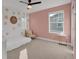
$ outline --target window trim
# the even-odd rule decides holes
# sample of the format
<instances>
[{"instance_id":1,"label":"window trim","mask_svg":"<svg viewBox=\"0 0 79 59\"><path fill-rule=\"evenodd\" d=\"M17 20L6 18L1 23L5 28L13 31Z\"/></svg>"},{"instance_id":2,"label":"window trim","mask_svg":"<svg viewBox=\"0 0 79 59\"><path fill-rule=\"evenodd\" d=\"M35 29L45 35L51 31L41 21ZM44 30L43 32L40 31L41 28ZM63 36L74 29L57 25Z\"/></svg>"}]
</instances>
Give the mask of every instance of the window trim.
<instances>
[{"instance_id":1,"label":"window trim","mask_svg":"<svg viewBox=\"0 0 79 59\"><path fill-rule=\"evenodd\" d=\"M60 33L56 32L51 32L50 29L50 16L49 15L52 14L56 14L62 12L63 14L63 19L64 17L64 10L59 10L61 11L49 12L48 16L48 33L53 33L61 35L65 34L64 33L64 19L62 23L63 23L63 32ZM53 22L52 21L52 23L53 23Z\"/></svg>"}]
</instances>

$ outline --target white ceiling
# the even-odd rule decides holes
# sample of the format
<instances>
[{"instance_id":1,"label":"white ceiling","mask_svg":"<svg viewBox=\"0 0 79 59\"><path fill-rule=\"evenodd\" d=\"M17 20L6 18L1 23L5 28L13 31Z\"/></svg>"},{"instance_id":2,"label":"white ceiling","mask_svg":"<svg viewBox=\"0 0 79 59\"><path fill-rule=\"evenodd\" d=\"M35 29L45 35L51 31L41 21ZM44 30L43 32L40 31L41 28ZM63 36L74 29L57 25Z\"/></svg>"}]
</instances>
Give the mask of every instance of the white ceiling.
<instances>
[{"instance_id":1,"label":"white ceiling","mask_svg":"<svg viewBox=\"0 0 79 59\"><path fill-rule=\"evenodd\" d=\"M61 5L66 4L71 2L71 0L41 0L42 2L41 4L35 5L33 7L31 11L34 12L46 9L54 7ZM36 1L38 1L36 0L34 0ZM38 0L39 2L40 0Z\"/></svg>"},{"instance_id":2,"label":"white ceiling","mask_svg":"<svg viewBox=\"0 0 79 59\"><path fill-rule=\"evenodd\" d=\"M42 10L50 8L64 4L66 4L71 2L71 0L32 0L32 2L34 2L41 1L42 3L41 4L33 5L31 11L30 9L31 14L32 12L36 12ZM18 2L22 0L3 0L3 6L13 8L15 8L15 10L21 10L19 11L26 10L27 12L27 5L25 4L19 3L21 2ZM21 1L25 1L27 0L23 0Z\"/></svg>"}]
</instances>

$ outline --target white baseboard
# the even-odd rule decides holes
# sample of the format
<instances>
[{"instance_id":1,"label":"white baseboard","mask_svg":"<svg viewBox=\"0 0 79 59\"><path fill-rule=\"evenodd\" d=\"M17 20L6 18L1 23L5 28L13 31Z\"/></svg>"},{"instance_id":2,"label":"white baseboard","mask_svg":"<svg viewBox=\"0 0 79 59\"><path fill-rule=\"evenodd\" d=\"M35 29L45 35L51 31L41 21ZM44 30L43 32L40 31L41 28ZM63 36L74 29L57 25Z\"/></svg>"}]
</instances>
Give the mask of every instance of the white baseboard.
<instances>
[{"instance_id":1,"label":"white baseboard","mask_svg":"<svg viewBox=\"0 0 79 59\"><path fill-rule=\"evenodd\" d=\"M57 43L66 44L68 46L72 47L71 43L63 42L59 41L46 38L42 37L37 37L37 39L40 39L45 40L50 42Z\"/></svg>"}]
</instances>

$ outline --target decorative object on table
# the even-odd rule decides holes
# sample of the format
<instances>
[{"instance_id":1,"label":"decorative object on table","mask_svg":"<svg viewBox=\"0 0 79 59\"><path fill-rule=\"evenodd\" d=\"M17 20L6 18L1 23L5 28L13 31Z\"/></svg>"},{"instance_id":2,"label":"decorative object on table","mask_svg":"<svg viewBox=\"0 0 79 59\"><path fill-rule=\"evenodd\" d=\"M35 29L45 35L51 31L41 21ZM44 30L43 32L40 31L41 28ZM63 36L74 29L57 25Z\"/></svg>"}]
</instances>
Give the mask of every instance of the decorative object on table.
<instances>
[{"instance_id":1,"label":"decorative object on table","mask_svg":"<svg viewBox=\"0 0 79 59\"><path fill-rule=\"evenodd\" d=\"M26 37L30 37L31 34L32 36L32 32L28 30L25 30L25 35Z\"/></svg>"},{"instance_id":2,"label":"decorative object on table","mask_svg":"<svg viewBox=\"0 0 79 59\"><path fill-rule=\"evenodd\" d=\"M28 30L30 31L26 31L25 29L25 36L27 37L31 37L29 38L35 39L36 37L37 36L33 34L32 31Z\"/></svg>"},{"instance_id":3,"label":"decorative object on table","mask_svg":"<svg viewBox=\"0 0 79 59\"><path fill-rule=\"evenodd\" d=\"M12 16L10 17L10 21L12 24L16 24L17 22L17 17L16 16Z\"/></svg>"},{"instance_id":4,"label":"decorative object on table","mask_svg":"<svg viewBox=\"0 0 79 59\"><path fill-rule=\"evenodd\" d=\"M30 37L32 38L30 39L35 39L36 37L37 36L32 34Z\"/></svg>"}]
</instances>

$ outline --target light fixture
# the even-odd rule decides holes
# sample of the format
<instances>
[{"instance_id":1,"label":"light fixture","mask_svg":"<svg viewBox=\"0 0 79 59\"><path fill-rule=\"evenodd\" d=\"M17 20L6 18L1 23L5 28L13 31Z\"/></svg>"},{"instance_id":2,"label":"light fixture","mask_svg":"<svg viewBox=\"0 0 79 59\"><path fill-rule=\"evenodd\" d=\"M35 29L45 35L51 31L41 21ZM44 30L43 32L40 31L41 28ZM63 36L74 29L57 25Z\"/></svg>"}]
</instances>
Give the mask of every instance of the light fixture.
<instances>
[{"instance_id":1,"label":"light fixture","mask_svg":"<svg viewBox=\"0 0 79 59\"><path fill-rule=\"evenodd\" d=\"M33 6L29 5L28 4L27 9L31 9L32 7Z\"/></svg>"},{"instance_id":2,"label":"light fixture","mask_svg":"<svg viewBox=\"0 0 79 59\"><path fill-rule=\"evenodd\" d=\"M32 7L32 5L40 4L41 2L42 1L35 2L31 2L31 0L28 0L28 2L20 1L19 2L29 5L27 7L27 9L31 9Z\"/></svg>"}]
</instances>

